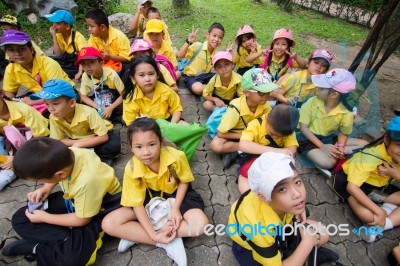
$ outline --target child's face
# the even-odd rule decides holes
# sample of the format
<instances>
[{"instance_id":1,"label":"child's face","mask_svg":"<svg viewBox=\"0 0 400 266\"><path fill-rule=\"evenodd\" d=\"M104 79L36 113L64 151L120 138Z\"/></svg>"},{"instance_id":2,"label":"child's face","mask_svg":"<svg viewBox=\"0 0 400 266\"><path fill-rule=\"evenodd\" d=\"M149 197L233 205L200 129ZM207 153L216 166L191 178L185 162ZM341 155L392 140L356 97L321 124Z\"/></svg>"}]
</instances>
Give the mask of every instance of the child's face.
<instances>
[{"instance_id":1,"label":"child's face","mask_svg":"<svg viewBox=\"0 0 400 266\"><path fill-rule=\"evenodd\" d=\"M88 27L88 33L95 37L99 37L101 34L101 29L100 25L96 24L96 23L93 19L89 18L85 18L86 23Z\"/></svg>"},{"instance_id":2,"label":"child's face","mask_svg":"<svg viewBox=\"0 0 400 266\"><path fill-rule=\"evenodd\" d=\"M247 50L251 50L253 48L255 41L255 39L253 38L247 38L247 36L243 37L243 38L241 46L245 49Z\"/></svg>"},{"instance_id":3,"label":"child's face","mask_svg":"<svg viewBox=\"0 0 400 266\"><path fill-rule=\"evenodd\" d=\"M103 74L102 65L102 61L100 61L97 59L83 59L80 64L82 67L83 71L87 73L89 75L99 79L102 75Z\"/></svg>"},{"instance_id":4,"label":"child's face","mask_svg":"<svg viewBox=\"0 0 400 266\"><path fill-rule=\"evenodd\" d=\"M277 184L273 190L271 194L271 200L269 203L276 213L281 216L287 213L298 215L303 213L305 209L306 197L306 190L304 185L300 177L296 171L295 176L285 179Z\"/></svg>"},{"instance_id":5,"label":"child's face","mask_svg":"<svg viewBox=\"0 0 400 266\"><path fill-rule=\"evenodd\" d=\"M148 33L148 36L154 47L155 46L161 45L161 44L163 40L163 34L162 32L158 33L150 32L152 33Z\"/></svg>"},{"instance_id":6,"label":"child's face","mask_svg":"<svg viewBox=\"0 0 400 266\"><path fill-rule=\"evenodd\" d=\"M152 131L148 131L140 132L140 131L132 134L131 144L132 142L131 150L135 157L141 161L145 165L150 167L155 164L159 162L160 153L160 149L161 145L160 140L156 134Z\"/></svg>"},{"instance_id":7,"label":"child's face","mask_svg":"<svg viewBox=\"0 0 400 266\"><path fill-rule=\"evenodd\" d=\"M221 78L230 78L232 74L232 71L234 67L234 64L228 60L224 59L221 59L216 62L214 66L215 69L217 74L221 76Z\"/></svg>"},{"instance_id":8,"label":"child's face","mask_svg":"<svg viewBox=\"0 0 400 266\"><path fill-rule=\"evenodd\" d=\"M59 98L49 100L45 100L45 103L49 112L56 117L56 118L61 119L68 117L73 109L76 103L75 99L68 99L63 97L59 97Z\"/></svg>"},{"instance_id":9,"label":"child's face","mask_svg":"<svg viewBox=\"0 0 400 266\"><path fill-rule=\"evenodd\" d=\"M19 64L23 66L28 65L30 65L33 61L33 48L32 48L27 45L23 45L9 44L8 46L7 44L5 50L11 60L12 61Z\"/></svg>"},{"instance_id":10,"label":"child's face","mask_svg":"<svg viewBox=\"0 0 400 266\"><path fill-rule=\"evenodd\" d=\"M317 98L323 101L326 101L327 100L330 93L330 89L328 88L321 88L319 86L316 92Z\"/></svg>"},{"instance_id":11,"label":"child's face","mask_svg":"<svg viewBox=\"0 0 400 266\"><path fill-rule=\"evenodd\" d=\"M66 33L70 31L70 26L67 24L63 22L55 22L57 23L53 23L53 25L57 33Z\"/></svg>"},{"instance_id":12,"label":"child's face","mask_svg":"<svg viewBox=\"0 0 400 266\"><path fill-rule=\"evenodd\" d=\"M323 59L314 58L313 60L312 58L308 64L308 66L307 70L309 75L315 75L322 74L326 73L329 67L329 65L327 65L325 60Z\"/></svg>"},{"instance_id":13,"label":"child's face","mask_svg":"<svg viewBox=\"0 0 400 266\"><path fill-rule=\"evenodd\" d=\"M256 91L252 89L250 90L248 90L244 91L247 101L253 105L264 105L267 101L269 97L270 93L264 93Z\"/></svg>"},{"instance_id":14,"label":"child's face","mask_svg":"<svg viewBox=\"0 0 400 266\"><path fill-rule=\"evenodd\" d=\"M395 163L399 163L400 161L400 141L398 141L390 140L390 142L387 146L387 151L390 156Z\"/></svg>"},{"instance_id":15,"label":"child's face","mask_svg":"<svg viewBox=\"0 0 400 266\"><path fill-rule=\"evenodd\" d=\"M211 30L212 31L207 33L207 39L209 46L213 49L214 49L220 45L224 37L224 33L221 29L215 28L214 28Z\"/></svg>"},{"instance_id":16,"label":"child's face","mask_svg":"<svg viewBox=\"0 0 400 266\"><path fill-rule=\"evenodd\" d=\"M12 25L8 24L1 24L1 27L3 31L12 30L19 30L17 26Z\"/></svg>"},{"instance_id":17,"label":"child's face","mask_svg":"<svg viewBox=\"0 0 400 266\"><path fill-rule=\"evenodd\" d=\"M266 128L267 133L271 138L276 139L282 137L283 137L283 135L276 131L273 126L269 123L267 121Z\"/></svg>"},{"instance_id":18,"label":"child's face","mask_svg":"<svg viewBox=\"0 0 400 266\"><path fill-rule=\"evenodd\" d=\"M161 17L159 13L154 12L150 12L147 17L148 20L155 19L161 20Z\"/></svg>"},{"instance_id":19,"label":"child's face","mask_svg":"<svg viewBox=\"0 0 400 266\"><path fill-rule=\"evenodd\" d=\"M155 88L158 78L157 73L153 66L147 63L142 63L138 65L137 64L134 75L132 78L133 82L134 82L138 85L145 95L153 92Z\"/></svg>"},{"instance_id":20,"label":"child's face","mask_svg":"<svg viewBox=\"0 0 400 266\"><path fill-rule=\"evenodd\" d=\"M280 57L284 56L289 49L289 43L287 39L285 38L279 38L275 40L273 44L273 51L276 56Z\"/></svg>"}]
</instances>

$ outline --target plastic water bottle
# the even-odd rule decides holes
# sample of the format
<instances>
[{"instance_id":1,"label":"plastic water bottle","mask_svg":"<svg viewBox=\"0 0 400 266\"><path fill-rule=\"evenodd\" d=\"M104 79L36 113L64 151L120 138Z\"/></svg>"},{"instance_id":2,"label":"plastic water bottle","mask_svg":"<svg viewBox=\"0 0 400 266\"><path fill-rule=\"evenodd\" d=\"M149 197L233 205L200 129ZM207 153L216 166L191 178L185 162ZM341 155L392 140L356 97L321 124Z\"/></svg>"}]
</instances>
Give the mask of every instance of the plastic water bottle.
<instances>
[{"instance_id":1,"label":"plastic water bottle","mask_svg":"<svg viewBox=\"0 0 400 266\"><path fill-rule=\"evenodd\" d=\"M8 155L7 150L6 152L4 141L4 137L2 136L0 136L0 154L3 155Z\"/></svg>"}]
</instances>

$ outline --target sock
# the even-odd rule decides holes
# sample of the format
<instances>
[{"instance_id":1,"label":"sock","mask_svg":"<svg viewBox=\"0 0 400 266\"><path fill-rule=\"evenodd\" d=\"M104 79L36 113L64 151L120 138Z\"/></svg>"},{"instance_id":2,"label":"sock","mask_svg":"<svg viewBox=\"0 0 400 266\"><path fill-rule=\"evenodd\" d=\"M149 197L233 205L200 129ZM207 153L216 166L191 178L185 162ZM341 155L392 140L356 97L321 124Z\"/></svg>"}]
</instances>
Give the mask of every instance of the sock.
<instances>
[{"instance_id":1,"label":"sock","mask_svg":"<svg viewBox=\"0 0 400 266\"><path fill-rule=\"evenodd\" d=\"M385 225L383 230L385 230L383 231L387 230L393 229L393 224L391 220L387 217L385 221Z\"/></svg>"},{"instance_id":2,"label":"sock","mask_svg":"<svg viewBox=\"0 0 400 266\"><path fill-rule=\"evenodd\" d=\"M39 244L36 244L33 249L32 253L35 254L36 254L36 249Z\"/></svg>"},{"instance_id":3,"label":"sock","mask_svg":"<svg viewBox=\"0 0 400 266\"><path fill-rule=\"evenodd\" d=\"M389 203L384 203L379 207L383 209L387 212L387 215L389 215L399 206Z\"/></svg>"}]
</instances>

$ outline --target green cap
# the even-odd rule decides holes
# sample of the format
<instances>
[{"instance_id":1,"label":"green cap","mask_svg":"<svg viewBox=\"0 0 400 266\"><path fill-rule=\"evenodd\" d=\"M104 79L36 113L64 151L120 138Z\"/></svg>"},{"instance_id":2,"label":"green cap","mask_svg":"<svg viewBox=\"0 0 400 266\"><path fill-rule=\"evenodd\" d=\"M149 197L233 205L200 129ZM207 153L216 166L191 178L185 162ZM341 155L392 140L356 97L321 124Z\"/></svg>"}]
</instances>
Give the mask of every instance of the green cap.
<instances>
[{"instance_id":1,"label":"green cap","mask_svg":"<svg viewBox=\"0 0 400 266\"><path fill-rule=\"evenodd\" d=\"M253 68L244 73L244 74L242 78L242 87L243 91L253 89L260 92L267 93L272 91L278 88L279 86L275 84L272 80L272 76L266 70L259 68Z\"/></svg>"}]
</instances>

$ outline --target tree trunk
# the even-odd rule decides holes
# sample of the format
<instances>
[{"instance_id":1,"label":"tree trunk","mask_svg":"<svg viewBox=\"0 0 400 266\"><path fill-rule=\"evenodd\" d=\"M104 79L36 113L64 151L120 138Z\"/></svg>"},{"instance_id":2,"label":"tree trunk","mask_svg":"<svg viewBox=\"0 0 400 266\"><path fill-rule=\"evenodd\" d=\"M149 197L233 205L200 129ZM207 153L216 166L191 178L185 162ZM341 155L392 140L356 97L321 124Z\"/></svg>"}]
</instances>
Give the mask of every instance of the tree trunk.
<instances>
[{"instance_id":1,"label":"tree trunk","mask_svg":"<svg viewBox=\"0 0 400 266\"><path fill-rule=\"evenodd\" d=\"M185 7L189 5L189 0L172 0L173 6L180 8Z\"/></svg>"}]
</instances>

